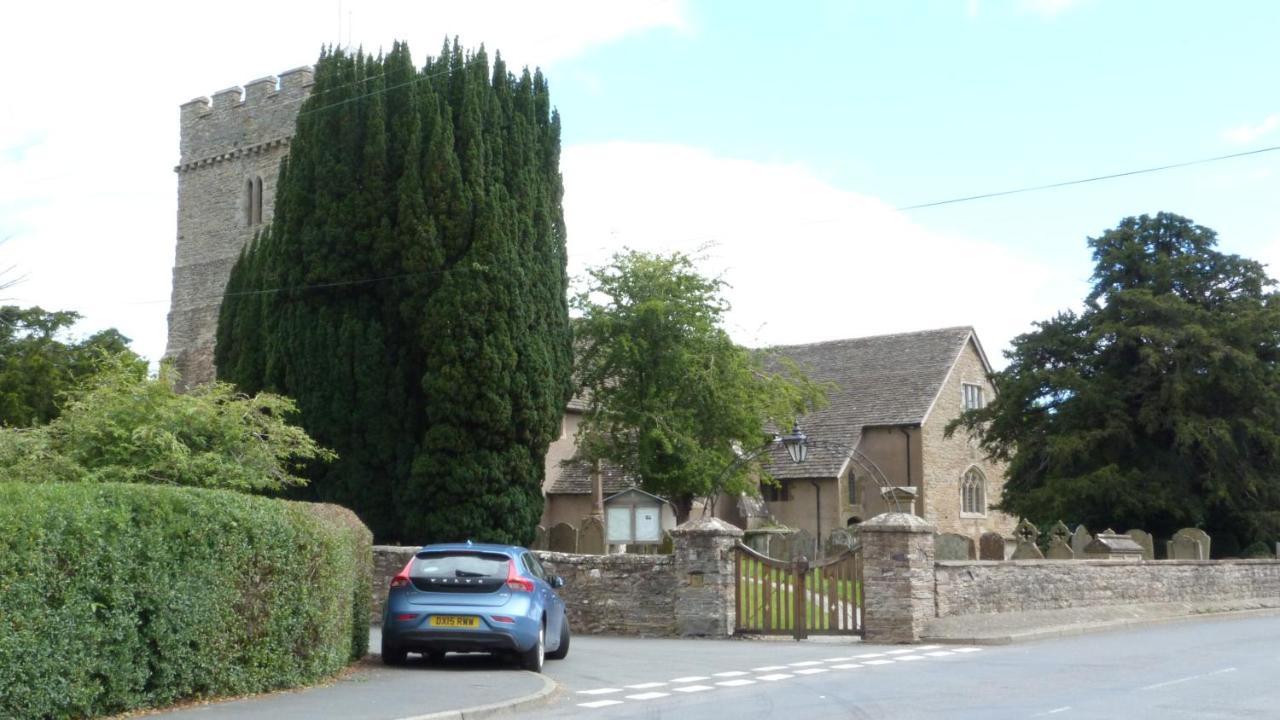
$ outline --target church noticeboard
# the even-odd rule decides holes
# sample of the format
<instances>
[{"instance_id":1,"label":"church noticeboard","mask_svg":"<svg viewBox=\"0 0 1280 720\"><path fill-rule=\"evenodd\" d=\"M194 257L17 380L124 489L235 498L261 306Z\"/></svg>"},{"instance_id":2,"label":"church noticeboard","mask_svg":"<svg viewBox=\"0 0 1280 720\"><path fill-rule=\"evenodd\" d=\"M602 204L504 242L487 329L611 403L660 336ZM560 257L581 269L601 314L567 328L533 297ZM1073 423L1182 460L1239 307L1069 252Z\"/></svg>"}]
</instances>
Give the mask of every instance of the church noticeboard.
<instances>
[{"instance_id":1,"label":"church noticeboard","mask_svg":"<svg viewBox=\"0 0 1280 720\"><path fill-rule=\"evenodd\" d=\"M636 489L630 489L612 496L604 501L606 521L606 543L611 544L656 544L662 541L662 505L666 502L660 498Z\"/></svg>"}]
</instances>

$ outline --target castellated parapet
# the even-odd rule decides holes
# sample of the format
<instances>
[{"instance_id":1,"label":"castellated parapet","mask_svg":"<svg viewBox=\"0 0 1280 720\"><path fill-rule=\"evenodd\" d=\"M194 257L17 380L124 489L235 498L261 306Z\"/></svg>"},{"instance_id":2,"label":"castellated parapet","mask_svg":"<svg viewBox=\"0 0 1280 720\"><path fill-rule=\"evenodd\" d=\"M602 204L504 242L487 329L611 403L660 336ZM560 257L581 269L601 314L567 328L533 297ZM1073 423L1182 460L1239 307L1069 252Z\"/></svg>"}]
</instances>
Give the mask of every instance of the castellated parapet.
<instances>
[{"instance_id":1,"label":"castellated parapet","mask_svg":"<svg viewBox=\"0 0 1280 720\"><path fill-rule=\"evenodd\" d=\"M177 240L166 354L181 374L185 386L214 380L213 353L220 303L231 269L242 247L272 220L278 166L287 153L299 109L312 90L312 68L301 67L217 92L182 104L180 112L180 161L174 169L178 177L178 207Z\"/></svg>"}]
</instances>

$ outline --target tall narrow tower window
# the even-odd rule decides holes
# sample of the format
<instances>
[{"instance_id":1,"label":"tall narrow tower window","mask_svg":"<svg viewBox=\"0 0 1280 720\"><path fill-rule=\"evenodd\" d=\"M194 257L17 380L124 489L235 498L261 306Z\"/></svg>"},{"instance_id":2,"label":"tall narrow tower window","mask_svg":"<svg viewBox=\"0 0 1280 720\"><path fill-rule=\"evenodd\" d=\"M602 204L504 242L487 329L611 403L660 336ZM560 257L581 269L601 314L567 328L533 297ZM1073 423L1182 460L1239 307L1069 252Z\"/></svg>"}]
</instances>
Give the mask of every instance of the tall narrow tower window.
<instances>
[{"instance_id":1,"label":"tall narrow tower window","mask_svg":"<svg viewBox=\"0 0 1280 720\"><path fill-rule=\"evenodd\" d=\"M250 228L253 224L253 207L254 185L252 179L247 179L245 184L244 203L244 208L245 226Z\"/></svg>"},{"instance_id":2,"label":"tall narrow tower window","mask_svg":"<svg viewBox=\"0 0 1280 720\"><path fill-rule=\"evenodd\" d=\"M258 225L262 223L262 178L259 176L254 178L252 182L251 213L251 225Z\"/></svg>"}]
</instances>

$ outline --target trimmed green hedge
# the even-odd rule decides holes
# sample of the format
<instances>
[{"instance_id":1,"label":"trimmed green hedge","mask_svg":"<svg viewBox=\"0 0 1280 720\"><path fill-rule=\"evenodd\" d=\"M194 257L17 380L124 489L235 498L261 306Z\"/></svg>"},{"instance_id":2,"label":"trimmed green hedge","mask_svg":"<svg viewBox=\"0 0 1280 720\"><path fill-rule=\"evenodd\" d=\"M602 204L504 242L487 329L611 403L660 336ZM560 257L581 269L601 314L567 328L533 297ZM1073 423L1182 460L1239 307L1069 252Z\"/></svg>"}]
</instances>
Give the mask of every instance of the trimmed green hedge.
<instances>
[{"instance_id":1,"label":"trimmed green hedge","mask_svg":"<svg viewBox=\"0 0 1280 720\"><path fill-rule=\"evenodd\" d=\"M333 674L368 650L370 532L345 509L255 497L227 491L123 484L37 484L0 481L0 718L77 718L167 704L186 698L255 692L309 683Z\"/></svg>"}]
</instances>

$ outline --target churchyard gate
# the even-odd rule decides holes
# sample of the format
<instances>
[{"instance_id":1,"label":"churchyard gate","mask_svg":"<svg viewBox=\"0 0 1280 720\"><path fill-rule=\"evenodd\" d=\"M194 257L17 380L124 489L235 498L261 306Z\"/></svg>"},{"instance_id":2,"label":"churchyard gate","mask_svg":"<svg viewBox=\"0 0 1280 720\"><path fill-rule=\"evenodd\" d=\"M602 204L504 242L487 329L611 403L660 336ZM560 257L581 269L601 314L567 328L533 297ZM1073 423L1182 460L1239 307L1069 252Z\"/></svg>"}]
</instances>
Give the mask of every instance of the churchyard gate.
<instances>
[{"instance_id":1,"label":"churchyard gate","mask_svg":"<svg viewBox=\"0 0 1280 720\"><path fill-rule=\"evenodd\" d=\"M775 560L738 542L735 548L735 635L789 635L798 640L813 635L861 635L863 631L862 590L862 554L858 546L843 550L839 554L812 564L803 557L790 561Z\"/></svg>"}]
</instances>

